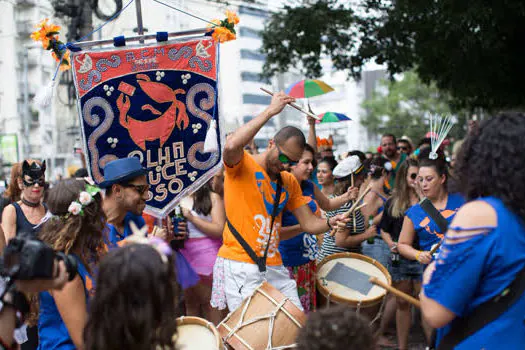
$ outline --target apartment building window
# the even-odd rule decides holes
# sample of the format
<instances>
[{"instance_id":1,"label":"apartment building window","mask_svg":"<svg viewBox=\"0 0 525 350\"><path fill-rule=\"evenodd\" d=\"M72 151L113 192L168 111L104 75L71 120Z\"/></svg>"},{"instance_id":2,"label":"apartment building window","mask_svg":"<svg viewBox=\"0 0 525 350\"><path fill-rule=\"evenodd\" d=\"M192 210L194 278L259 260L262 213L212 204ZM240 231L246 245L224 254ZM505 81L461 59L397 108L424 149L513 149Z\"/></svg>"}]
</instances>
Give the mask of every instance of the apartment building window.
<instances>
[{"instance_id":1,"label":"apartment building window","mask_svg":"<svg viewBox=\"0 0 525 350\"><path fill-rule=\"evenodd\" d=\"M241 37L251 38L260 39L261 37L260 31L250 28L242 27L239 29L239 33Z\"/></svg>"},{"instance_id":2,"label":"apartment building window","mask_svg":"<svg viewBox=\"0 0 525 350\"><path fill-rule=\"evenodd\" d=\"M241 77L242 81L249 82L254 82L266 84L270 84L270 80L266 78L261 77L259 73L249 72L241 72Z\"/></svg>"},{"instance_id":3,"label":"apartment building window","mask_svg":"<svg viewBox=\"0 0 525 350\"><path fill-rule=\"evenodd\" d=\"M264 61L266 60L266 56L263 54L259 52L252 50L245 49L241 49L240 51L242 60L243 59L248 59L260 61Z\"/></svg>"},{"instance_id":4,"label":"apartment building window","mask_svg":"<svg viewBox=\"0 0 525 350\"><path fill-rule=\"evenodd\" d=\"M254 104L265 105L269 105L271 101L271 97L269 96L250 94L243 94L243 103L246 104Z\"/></svg>"}]
</instances>

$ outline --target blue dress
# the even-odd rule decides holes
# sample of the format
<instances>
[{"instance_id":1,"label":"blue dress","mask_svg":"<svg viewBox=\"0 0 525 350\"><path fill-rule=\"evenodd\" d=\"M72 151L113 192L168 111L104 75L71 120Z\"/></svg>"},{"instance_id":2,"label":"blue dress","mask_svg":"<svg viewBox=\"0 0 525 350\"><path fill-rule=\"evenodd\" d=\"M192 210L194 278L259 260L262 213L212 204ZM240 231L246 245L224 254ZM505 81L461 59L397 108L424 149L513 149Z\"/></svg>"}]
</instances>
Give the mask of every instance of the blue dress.
<instances>
[{"instance_id":1,"label":"blue dress","mask_svg":"<svg viewBox=\"0 0 525 350\"><path fill-rule=\"evenodd\" d=\"M40 313L38 323L38 327L39 343L38 350L47 350L54 349L67 350L76 348L69 334L66 326L61 317L58 309L53 298L49 292L41 292L39 295L39 307ZM77 261L78 265L78 273L82 280L86 297L86 308L89 303L89 299L94 289L94 281L85 266L77 256L73 255Z\"/></svg>"},{"instance_id":2,"label":"blue dress","mask_svg":"<svg viewBox=\"0 0 525 350\"><path fill-rule=\"evenodd\" d=\"M407 210L406 215L412 222L419 241L419 249L425 251L430 251L433 245L439 243L445 235L441 232L437 224L432 220L418 203ZM446 206L443 210L439 210L440 212L447 221L450 224L459 208L466 202L460 194L448 194L447 202Z\"/></svg>"},{"instance_id":3,"label":"blue dress","mask_svg":"<svg viewBox=\"0 0 525 350\"><path fill-rule=\"evenodd\" d=\"M518 272L525 267L525 227L522 219L506 208L500 199L491 197L480 199L488 204L496 210L498 226L494 228L489 228L481 234L474 234L469 240L454 244L445 243L436 261L436 268L430 282L424 286L425 295L434 300L460 317L468 315L479 305L502 293L505 288L513 281ZM525 294L501 316L459 344L455 349L523 349L525 345ZM438 342L450 331L450 325L438 330ZM462 228L452 228L457 231L462 231Z\"/></svg>"},{"instance_id":4,"label":"blue dress","mask_svg":"<svg viewBox=\"0 0 525 350\"><path fill-rule=\"evenodd\" d=\"M280 241L279 250L283 261L283 265L289 267L301 266L308 263L313 260L316 260L318 252L317 239L315 236L304 232L290 239ZM319 209L314 197L314 184L310 181L304 181L301 185L303 195L309 197L311 199L308 203L309 208L315 214ZM292 212L285 210L282 215L282 227L293 226L299 224Z\"/></svg>"}]
</instances>

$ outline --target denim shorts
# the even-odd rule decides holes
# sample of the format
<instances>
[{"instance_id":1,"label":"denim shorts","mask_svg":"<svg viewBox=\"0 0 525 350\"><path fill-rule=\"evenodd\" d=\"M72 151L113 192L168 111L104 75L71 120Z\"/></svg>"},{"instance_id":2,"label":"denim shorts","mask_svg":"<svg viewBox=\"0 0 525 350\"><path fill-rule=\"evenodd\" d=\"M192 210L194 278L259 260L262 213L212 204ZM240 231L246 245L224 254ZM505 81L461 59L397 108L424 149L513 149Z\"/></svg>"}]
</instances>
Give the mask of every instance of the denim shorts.
<instances>
[{"instance_id":1,"label":"denim shorts","mask_svg":"<svg viewBox=\"0 0 525 350\"><path fill-rule=\"evenodd\" d=\"M399 264L395 265L391 263L389 264L388 269L393 281L396 282L405 280L416 281L421 281L423 272L425 267L426 266L414 260L409 260L399 256Z\"/></svg>"},{"instance_id":2,"label":"denim shorts","mask_svg":"<svg viewBox=\"0 0 525 350\"><path fill-rule=\"evenodd\" d=\"M374 259L380 263L386 268L391 264L390 257L390 251L388 245L383 240L378 237L376 237L373 244L369 244L366 240L361 245L362 250L362 254Z\"/></svg>"}]
</instances>

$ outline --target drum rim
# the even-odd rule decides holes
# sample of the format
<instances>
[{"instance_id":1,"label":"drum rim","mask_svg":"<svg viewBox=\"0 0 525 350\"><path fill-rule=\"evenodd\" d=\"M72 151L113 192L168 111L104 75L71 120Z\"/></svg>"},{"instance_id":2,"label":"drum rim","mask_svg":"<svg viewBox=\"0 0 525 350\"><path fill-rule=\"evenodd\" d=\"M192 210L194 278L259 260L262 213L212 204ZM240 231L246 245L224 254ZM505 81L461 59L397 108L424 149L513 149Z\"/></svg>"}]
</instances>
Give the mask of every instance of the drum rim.
<instances>
[{"instance_id":1,"label":"drum rim","mask_svg":"<svg viewBox=\"0 0 525 350\"><path fill-rule=\"evenodd\" d=\"M275 287L266 281L255 288L252 294L252 297L256 293L260 294L275 306L279 303L278 295L281 299L287 297ZM300 324L299 329L305 326L307 317L289 298L284 305L282 311L295 325ZM229 314L221 321L217 327L219 333L222 337L226 337L232 329L227 322L228 322L233 314L244 307L246 299L234 310L229 312ZM227 340L223 340L223 342L231 346L235 349L252 349L250 344L236 332Z\"/></svg>"},{"instance_id":2,"label":"drum rim","mask_svg":"<svg viewBox=\"0 0 525 350\"><path fill-rule=\"evenodd\" d=\"M222 349L223 345L222 337L221 337L219 332L216 326L211 322L199 317L193 316L183 316L176 318L176 323L177 327L185 325L200 325L205 327L212 332L216 339L218 344L218 349ZM177 331L177 337L178 335L178 329Z\"/></svg>"},{"instance_id":3,"label":"drum rim","mask_svg":"<svg viewBox=\"0 0 525 350\"><path fill-rule=\"evenodd\" d=\"M328 256L321 260L317 265L317 271L319 272L320 268L329 261L341 258L352 258L365 261L372 264L384 273L383 274L387 277L388 286L392 284L391 276L386 267L376 260L361 254L349 252L344 252L342 253L336 253ZM387 292L385 289L385 294L367 300L361 301L361 307L370 307L379 304L386 296ZM335 302L354 306L358 306L358 301L351 300L340 297L338 295L330 294L330 300ZM316 284L319 291L325 298L328 298L329 291L321 282L318 273L316 276Z\"/></svg>"}]
</instances>

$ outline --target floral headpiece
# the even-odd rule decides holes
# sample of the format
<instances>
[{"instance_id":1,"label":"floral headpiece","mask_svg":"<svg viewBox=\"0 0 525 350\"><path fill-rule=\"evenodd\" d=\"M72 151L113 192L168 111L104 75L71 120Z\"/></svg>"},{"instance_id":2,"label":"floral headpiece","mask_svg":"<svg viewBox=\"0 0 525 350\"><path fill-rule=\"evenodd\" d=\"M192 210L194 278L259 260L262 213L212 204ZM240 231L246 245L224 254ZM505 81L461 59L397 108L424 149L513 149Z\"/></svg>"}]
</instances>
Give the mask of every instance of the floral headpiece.
<instances>
[{"instance_id":1,"label":"floral headpiece","mask_svg":"<svg viewBox=\"0 0 525 350\"><path fill-rule=\"evenodd\" d=\"M35 26L38 30L34 32L30 35L30 38L37 42L41 42L44 49L52 51L52 55L55 61L59 62L60 69L62 72L71 68L70 55L69 47L60 40L58 35L61 28L60 26L50 23L48 24L49 19L47 17Z\"/></svg>"},{"instance_id":2,"label":"floral headpiece","mask_svg":"<svg viewBox=\"0 0 525 350\"><path fill-rule=\"evenodd\" d=\"M216 19L210 21L216 25L214 26L209 26L209 31L213 31L211 35L213 39L217 42L224 42L234 40L236 39L235 25L239 23L239 18L235 12L227 10L225 13L226 18L222 20Z\"/></svg>"},{"instance_id":3,"label":"floral headpiece","mask_svg":"<svg viewBox=\"0 0 525 350\"><path fill-rule=\"evenodd\" d=\"M84 208L93 202L94 198L93 197L102 190L100 188L94 185L87 183L84 191L80 192L78 200L71 202L68 209L68 214L64 217L67 218L71 215L77 215L84 216Z\"/></svg>"}]
</instances>

